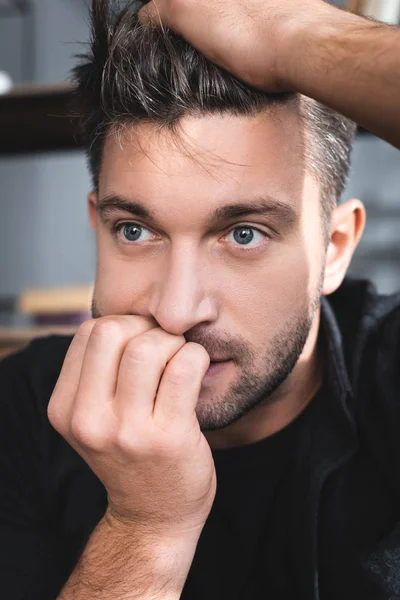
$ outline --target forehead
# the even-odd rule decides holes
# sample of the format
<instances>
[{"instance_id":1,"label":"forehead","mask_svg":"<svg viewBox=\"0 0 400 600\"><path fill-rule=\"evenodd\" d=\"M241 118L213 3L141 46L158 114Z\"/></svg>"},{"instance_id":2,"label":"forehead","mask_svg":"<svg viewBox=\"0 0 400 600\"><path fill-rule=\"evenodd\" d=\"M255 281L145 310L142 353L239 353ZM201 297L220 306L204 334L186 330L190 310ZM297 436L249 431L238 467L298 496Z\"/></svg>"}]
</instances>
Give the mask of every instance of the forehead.
<instances>
[{"instance_id":1,"label":"forehead","mask_svg":"<svg viewBox=\"0 0 400 600\"><path fill-rule=\"evenodd\" d=\"M99 196L116 195L138 199L146 204L153 213L162 215L166 212L175 213L187 209L201 211L215 210L220 204L240 198L271 196L294 207L300 202L303 179L302 136L300 121L296 110L290 107L270 109L254 116L216 115L191 116L182 120L174 132L151 123L142 123L109 134L105 144L99 183Z\"/></svg>"}]
</instances>

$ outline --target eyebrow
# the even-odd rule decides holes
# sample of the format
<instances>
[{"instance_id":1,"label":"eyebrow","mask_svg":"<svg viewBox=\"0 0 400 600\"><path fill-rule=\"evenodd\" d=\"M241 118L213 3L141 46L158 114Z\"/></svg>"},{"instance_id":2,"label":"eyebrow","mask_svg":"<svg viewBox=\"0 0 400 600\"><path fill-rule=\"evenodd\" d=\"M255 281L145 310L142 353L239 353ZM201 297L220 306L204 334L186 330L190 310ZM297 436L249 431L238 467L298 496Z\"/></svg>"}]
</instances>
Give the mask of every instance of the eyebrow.
<instances>
[{"instance_id":1,"label":"eyebrow","mask_svg":"<svg viewBox=\"0 0 400 600\"><path fill-rule=\"evenodd\" d=\"M287 228L297 223L298 217L298 213L293 207L268 195L266 196L258 196L252 199L235 203L225 205L217 208L209 217L209 221L214 225L236 218L243 217L247 215L268 215L274 218L282 220ZM158 222L156 213L148 209L144 204L137 200L133 200L119 195L110 194L100 199L97 204L97 211L102 220L112 213L123 211L128 212L134 216L143 219L156 228L160 226Z\"/></svg>"}]
</instances>

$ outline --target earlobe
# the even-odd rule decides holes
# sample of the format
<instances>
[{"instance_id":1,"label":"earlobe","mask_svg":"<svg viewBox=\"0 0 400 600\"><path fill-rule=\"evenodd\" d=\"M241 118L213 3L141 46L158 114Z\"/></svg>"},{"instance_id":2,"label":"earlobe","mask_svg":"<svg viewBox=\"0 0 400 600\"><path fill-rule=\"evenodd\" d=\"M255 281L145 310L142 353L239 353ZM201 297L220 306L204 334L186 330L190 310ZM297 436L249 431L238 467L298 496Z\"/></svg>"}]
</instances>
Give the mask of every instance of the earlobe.
<instances>
[{"instance_id":1,"label":"earlobe","mask_svg":"<svg viewBox=\"0 0 400 600\"><path fill-rule=\"evenodd\" d=\"M352 258L363 232L366 221L366 215L365 208L361 201L356 199L352 199L334 209L332 216L330 242L327 250L324 281L322 292L325 296L334 292L341 284L346 274Z\"/></svg>"},{"instance_id":2,"label":"earlobe","mask_svg":"<svg viewBox=\"0 0 400 600\"><path fill-rule=\"evenodd\" d=\"M94 191L93 191L89 193L88 198L88 209L89 219L93 230L96 231L96 224L97 208L96 210L97 204L97 200L98 194Z\"/></svg>"}]
</instances>

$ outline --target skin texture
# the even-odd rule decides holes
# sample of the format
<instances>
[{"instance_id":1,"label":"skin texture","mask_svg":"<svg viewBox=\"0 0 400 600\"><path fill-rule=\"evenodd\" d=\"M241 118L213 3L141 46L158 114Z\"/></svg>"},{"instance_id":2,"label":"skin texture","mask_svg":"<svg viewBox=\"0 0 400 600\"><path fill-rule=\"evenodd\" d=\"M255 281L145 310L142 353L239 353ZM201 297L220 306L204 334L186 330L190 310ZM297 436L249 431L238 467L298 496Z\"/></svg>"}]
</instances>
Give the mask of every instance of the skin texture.
<instances>
[{"instance_id":1,"label":"skin texture","mask_svg":"<svg viewBox=\"0 0 400 600\"><path fill-rule=\"evenodd\" d=\"M146 123L109 135L105 147L98 194L89 194L89 217L96 234L98 257L92 319L83 324L73 339L47 410L50 422L87 463L107 489L108 507L59 597L63 600L146 598L154 600L179 598L192 562L197 542L214 500L217 482L210 448L225 448L254 442L283 428L307 405L320 385L323 359L318 350L319 295L332 293L341 283L364 226L365 212L360 200L352 200L337 208L332 217L329 248L325 248L319 187L302 165L302 137L296 110L289 106L252 117L222 116L197 116L183 120L175 134ZM248 214L220 223L210 216L227 205L248 202L253 208L261 197L280 202L280 213ZM106 213L99 210L105 199L118 195L153 213L154 222L121 209ZM206 375L211 358L234 358L219 374ZM243 250L240 236L239 232L254 249Z\"/></svg>"},{"instance_id":2,"label":"skin texture","mask_svg":"<svg viewBox=\"0 0 400 600\"><path fill-rule=\"evenodd\" d=\"M59 377L48 406L48 416L52 425L82 457L107 489L108 505L105 514L97 525L59 598L63 600L124 600L128 599L174 600L180 597L202 528L210 511L216 491L215 469L209 445L201 433L195 412L201 382L210 361L203 347L156 327L145 317L123 315L113 316L83 322L71 342Z\"/></svg>"},{"instance_id":3,"label":"skin texture","mask_svg":"<svg viewBox=\"0 0 400 600\"><path fill-rule=\"evenodd\" d=\"M295 108L287 106L251 117L224 116L196 116L183 120L175 134L146 123L109 135L105 147L98 194L89 194L89 216L96 233L98 256L92 319L84 323L73 338L47 409L50 423L83 458L107 489L108 506L60 595L60 600L96 600L136 598L174 600L180 597L200 535L215 499L217 480L211 449L250 444L283 428L307 405L320 385L323 361L317 342L320 293L332 293L342 281L364 226L365 212L360 200L352 200L337 208L332 217L330 243L326 249L319 187L302 165L302 136ZM218 208L247 202L254 212L222 222L210 217ZM140 219L115 206L115 197L142 204ZM281 210L257 216L253 209L262 196ZM233 358L220 373L209 376L210 358ZM106 199L113 201L114 211L100 211ZM143 216L143 209L153 212L153 220ZM243 236L252 249L242 250Z\"/></svg>"},{"instance_id":4,"label":"skin texture","mask_svg":"<svg viewBox=\"0 0 400 600\"><path fill-rule=\"evenodd\" d=\"M320 0L221 0L217 3L210 0L154 0L146 5L139 15L143 22L150 20L157 28L161 24L172 28L211 60L250 84L268 91L295 91L313 98L345 115L400 149L400 113L399 109L400 85L400 28L386 25L348 13Z\"/></svg>"},{"instance_id":5,"label":"skin texture","mask_svg":"<svg viewBox=\"0 0 400 600\"><path fill-rule=\"evenodd\" d=\"M200 426L212 447L225 447L253 442L282 428L300 412L318 389L321 377L321 360L316 345L319 321L319 298L322 285L329 294L340 284L363 226L364 212L360 202L352 201L337 212L339 234L329 248L328 277L324 273L326 256L320 212L320 197L317 183L304 172L300 158L301 130L295 108L275 109L274 119L267 113L254 117L212 116L184 119L176 136L146 123L124 131L123 135L110 135L106 143L98 195L92 193L89 198L90 221L96 232L98 259L93 308L93 317L115 314L144 315L167 332L201 344L211 356L234 359L219 373L203 380L196 411ZM295 215L293 222L279 216L248 215L217 225L209 222L212 211L221 206L270 195L292 209ZM120 209L100 218L98 205L107 196L118 196L133 201L138 200L158 217L155 225ZM255 249L245 252L234 236L235 227L245 224L260 230L248 244ZM122 228L113 238L111 226L122 223L142 226L138 241L131 241Z\"/></svg>"},{"instance_id":6,"label":"skin texture","mask_svg":"<svg viewBox=\"0 0 400 600\"><path fill-rule=\"evenodd\" d=\"M92 320L85 323L73 340L49 405L49 421L81 455L108 489L109 508L93 534L60 598L67 600L146 598L154 600L179 598L192 560L197 541L214 499L216 480L210 447L227 447L254 442L281 429L299 414L320 386L323 362L318 343L319 293L330 294L340 286L365 225L365 212L360 200L350 200L333 211L329 247L324 244L318 185L301 165L301 134L296 115L287 108L282 112L254 117L198 116L182 121L177 136L148 124L125 128L123 135L109 135L105 146L99 191L89 195L89 216L97 238L98 258ZM399 145L399 77L399 32L346 14L318 0L219 1L156 0L142 12L142 18L169 25L217 63L253 85L269 90L294 90L315 98L352 118L395 145ZM291 210L295 218L249 214L222 224L210 219L216 208L269 195ZM120 209L100 218L100 203L113 194L138 202L155 214L155 223ZM219 374L205 375L211 355L233 358ZM239 251L239 225L243 239L249 237L256 250ZM110 229L118 223L131 223L113 236ZM135 232L130 241L121 234Z\"/></svg>"},{"instance_id":7,"label":"skin texture","mask_svg":"<svg viewBox=\"0 0 400 600\"><path fill-rule=\"evenodd\" d=\"M255 87L267 87L269 91L286 91L287 85L285 78L286 71L285 64L287 44L294 28L302 26L315 26L332 17L332 12L327 4L321 0L305 0L299 4L297 0L244 0L222 0L217 3L207 0L200 2L193 0L155 0L148 3L139 13L139 17L142 22L151 21L155 27L166 26L176 31L211 60Z\"/></svg>"},{"instance_id":8,"label":"skin texture","mask_svg":"<svg viewBox=\"0 0 400 600\"><path fill-rule=\"evenodd\" d=\"M353 199L337 208L332 215L330 241L326 249L322 229L319 187L301 163L301 135L296 115L287 110L283 113L244 118L224 116L193 117L182 122L177 136L147 124L125 129L124 135L110 135L106 142L98 194L89 195L89 216L96 234L98 258L92 320L85 323L73 339L49 405L49 421L82 456L105 485L110 503L105 516L96 528L59 599L94 600L137 598L172 600L179 599L202 527L212 506L217 484L210 448L227 447L254 442L281 429L301 412L320 385L323 361L317 341L320 293L330 294L340 286L366 222L362 202ZM294 90L319 100L363 125L395 145L400 146L399 95L399 29L383 27L338 10L319 0L245 0L202 0L156 0L143 9L141 18L170 26L217 63L249 83L270 91ZM221 224L209 219L216 208L269 195L291 208L294 218L248 214ZM120 210L100 216L100 202L117 194L154 212L155 221ZM204 376L211 355L232 359L220 373ZM244 251L237 248L247 237L256 250ZM110 233L117 221L132 224Z\"/></svg>"}]
</instances>

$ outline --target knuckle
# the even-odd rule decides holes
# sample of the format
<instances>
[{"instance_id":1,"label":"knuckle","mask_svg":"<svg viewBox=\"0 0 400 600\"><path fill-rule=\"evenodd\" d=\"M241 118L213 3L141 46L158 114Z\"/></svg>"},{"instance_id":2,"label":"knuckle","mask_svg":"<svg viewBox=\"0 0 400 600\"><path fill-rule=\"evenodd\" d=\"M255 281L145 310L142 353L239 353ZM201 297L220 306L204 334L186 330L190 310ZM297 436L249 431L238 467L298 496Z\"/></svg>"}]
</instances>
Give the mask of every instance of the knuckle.
<instances>
[{"instance_id":1,"label":"knuckle","mask_svg":"<svg viewBox=\"0 0 400 600\"><path fill-rule=\"evenodd\" d=\"M157 356L157 348L155 343L149 336L143 336L130 340L127 345L125 349L125 353L129 359L138 362L146 362L153 359Z\"/></svg>"},{"instance_id":2,"label":"knuckle","mask_svg":"<svg viewBox=\"0 0 400 600\"><path fill-rule=\"evenodd\" d=\"M97 319L92 331L93 335L97 336L101 338L112 338L121 337L123 334L123 326L121 322L113 318L108 317L104 317Z\"/></svg>"},{"instance_id":3,"label":"knuckle","mask_svg":"<svg viewBox=\"0 0 400 600\"><path fill-rule=\"evenodd\" d=\"M78 412L71 417L70 430L73 437L78 444L89 450L96 452L103 450L105 445L105 437L102 430L96 422L92 419L86 419Z\"/></svg>"},{"instance_id":4,"label":"knuckle","mask_svg":"<svg viewBox=\"0 0 400 600\"><path fill-rule=\"evenodd\" d=\"M77 330L76 334L80 337L88 338L90 335L96 323L96 319L88 319L80 324Z\"/></svg>"},{"instance_id":5,"label":"knuckle","mask_svg":"<svg viewBox=\"0 0 400 600\"><path fill-rule=\"evenodd\" d=\"M193 342L188 342L185 346L185 350L190 359L193 364L198 364L200 363L205 365L209 363L210 359L209 355L203 346L197 343Z\"/></svg>"},{"instance_id":6,"label":"knuckle","mask_svg":"<svg viewBox=\"0 0 400 600\"><path fill-rule=\"evenodd\" d=\"M124 454L139 454L143 453L144 449L141 445L134 431L125 427L121 427L117 433L113 441L113 446L119 451Z\"/></svg>"},{"instance_id":7,"label":"knuckle","mask_svg":"<svg viewBox=\"0 0 400 600\"><path fill-rule=\"evenodd\" d=\"M182 347L171 365L171 369L173 376L182 379L197 379L200 372L200 368L207 368L209 363L209 356L205 349L200 344L189 342Z\"/></svg>"},{"instance_id":8,"label":"knuckle","mask_svg":"<svg viewBox=\"0 0 400 600\"><path fill-rule=\"evenodd\" d=\"M170 384L178 386L183 384L192 379L196 375L196 371L188 357L185 356L171 363L168 369L168 381Z\"/></svg>"},{"instance_id":9,"label":"knuckle","mask_svg":"<svg viewBox=\"0 0 400 600\"><path fill-rule=\"evenodd\" d=\"M63 429L63 423L53 397L52 397L48 405L47 410L47 416L50 423L56 431L60 433Z\"/></svg>"}]
</instances>

